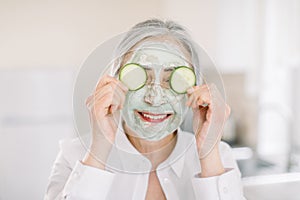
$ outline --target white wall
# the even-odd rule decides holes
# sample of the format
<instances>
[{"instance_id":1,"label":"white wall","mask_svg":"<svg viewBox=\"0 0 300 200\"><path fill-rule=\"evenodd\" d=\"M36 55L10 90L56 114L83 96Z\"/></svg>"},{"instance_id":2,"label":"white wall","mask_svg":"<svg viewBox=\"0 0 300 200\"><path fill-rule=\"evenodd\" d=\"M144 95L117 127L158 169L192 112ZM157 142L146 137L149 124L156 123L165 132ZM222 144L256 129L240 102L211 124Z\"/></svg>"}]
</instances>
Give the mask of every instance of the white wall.
<instances>
[{"instance_id":1,"label":"white wall","mask_svg":"<svg viewBox=\"0 0 300 200\"><path fill-rule=\"evenodd\" d=\"M298 98L299 84L294 79L296 70L294 68L298 68L300 64L299 60L300 52L299 38L300 30L299 26L300 22L299 13L300 5L299 1L290 0L288 5L285 0L266 0L264 3L264 23L262 47L263 51L263 58L260 70L260 82L259 101L260 107L258 136L258 153L277 162L281 162L277 157L282 156L288 160L288 155L293 147L289 142L298 143L294 138L299 138L299 131L293 130L293 126L299 123L295 112L298 108L297 104L294 100Z\"/></svg>"}]
</instances>

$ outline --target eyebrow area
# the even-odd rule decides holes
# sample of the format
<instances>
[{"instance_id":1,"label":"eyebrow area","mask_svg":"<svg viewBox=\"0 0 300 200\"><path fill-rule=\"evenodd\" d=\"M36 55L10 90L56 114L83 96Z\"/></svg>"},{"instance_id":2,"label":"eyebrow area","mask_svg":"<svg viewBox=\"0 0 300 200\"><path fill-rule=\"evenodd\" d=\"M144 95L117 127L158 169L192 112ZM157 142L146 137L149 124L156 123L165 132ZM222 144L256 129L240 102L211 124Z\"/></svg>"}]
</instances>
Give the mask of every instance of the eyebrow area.
<instances>
[{"instance_id":1,"label":"eyebrow area","mask_svg":"<svg viewBox=\"0 0 300 200\"><path fill-rule=\"evenodd\" d=\"M174 67L166 67L168 68L164 68L165 73L166 72L172 71L176 68ZM143 66L144 69L148 71L151 71L153 69L151 67Z\"/></svg>"},{"instance_id":2,"label":"eyebrow area","mask_svg":"<svg viewBox=\"0 0 300 200\"><path fill-rule=\"evenodd\" d=\"M176 67L168 67L163 70L166 72L173 71L175 68Z\"/></svg>"}]
</instances>

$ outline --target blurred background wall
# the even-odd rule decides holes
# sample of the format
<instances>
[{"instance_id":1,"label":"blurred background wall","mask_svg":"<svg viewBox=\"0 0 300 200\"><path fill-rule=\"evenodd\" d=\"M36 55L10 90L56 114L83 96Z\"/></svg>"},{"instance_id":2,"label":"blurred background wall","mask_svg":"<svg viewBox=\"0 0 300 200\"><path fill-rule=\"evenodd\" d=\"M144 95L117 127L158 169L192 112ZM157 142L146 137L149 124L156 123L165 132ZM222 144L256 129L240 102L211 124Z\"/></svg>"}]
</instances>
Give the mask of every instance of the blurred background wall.
<instances>
[{"instance_id":1,"label":"blurred background wall","mask_svg":"<svg viewBox=\"0 0 300 200\"><path fill-rule=\"evenodd\" d=\"M300 1L296 0L191 0L187 1L173 0L148 0L74 1L0 0L0 145L0 200L29 199L41 199L45 191L52 164L59 149L58 142L61 138L75 137L72 110L72 93L74 80L82 62L97 45L109 38L128 29L136 23L154 17L175 20L188 28L197 42L204 48L214 61L223 78L228 102L232 108L232 114L224 133L224 140L236 147L249 147L254 153L253 158L240 162L243 176L259 174L286 172L299 170L300 154L300 108L299 104L300 98Z\"/></svg>"}]
</instances>

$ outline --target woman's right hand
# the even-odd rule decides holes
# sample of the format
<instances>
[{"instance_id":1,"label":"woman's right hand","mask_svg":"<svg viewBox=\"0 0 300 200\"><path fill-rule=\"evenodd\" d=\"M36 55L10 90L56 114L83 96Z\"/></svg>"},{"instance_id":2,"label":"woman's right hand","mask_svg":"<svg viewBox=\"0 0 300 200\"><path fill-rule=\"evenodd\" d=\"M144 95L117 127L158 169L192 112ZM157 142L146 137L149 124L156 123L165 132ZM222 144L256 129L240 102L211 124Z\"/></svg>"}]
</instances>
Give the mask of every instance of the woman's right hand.
<instances>
[{"instance_id":1,"label":"woman's right hand","mask_svg":"<svg viewBox=\"0 0 300 200\"><path fill-rule=\"evenodd\" d=\"M100 79L95 90L93 94L86 99L86 105L89 111L90 121L91 126L92 130L92 141L90 149L90 152L88 152L83 160L84 165L85 164L103 169L105 168L105 163L115 139L115 135L118 128L120 116L120 109L122 109L126 97L127 87L123 85L120 81L110 76L106 75Z\"/></svg>"}]
</instances>

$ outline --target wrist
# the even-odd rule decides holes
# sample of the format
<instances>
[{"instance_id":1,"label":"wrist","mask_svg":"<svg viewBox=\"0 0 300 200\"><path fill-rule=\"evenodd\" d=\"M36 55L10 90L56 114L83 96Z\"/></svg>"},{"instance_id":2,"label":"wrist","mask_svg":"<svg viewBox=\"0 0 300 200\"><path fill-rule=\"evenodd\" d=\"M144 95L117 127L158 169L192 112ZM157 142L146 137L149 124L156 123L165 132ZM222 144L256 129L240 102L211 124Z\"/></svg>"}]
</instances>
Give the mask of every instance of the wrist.
<instances>
[{"instance_id":1,"label":"wrist","mask_svg":"<svg viewBox=\"0 0 300 200\"><path fill-rule=\"evenodd\" d=\"M216 145L213 149L205 158L201 159L200 158L201 172L201 177L207 177L218 176L224 173L225 171L219 152L218 145Z\"/></svg>"},{"instance_id":2,"label":"wrist","mask_svg":"<svg viewBox=\"0 0 300 200\"><path fill-rule=\"evenodd\" d=\"M112 146L112 144L104 138L100 137L93 137L93 140L90 147L87 151L82 161L83 164L101 169L105 169L106 162L110 153Z\"/></svg>"}]
</instances>

